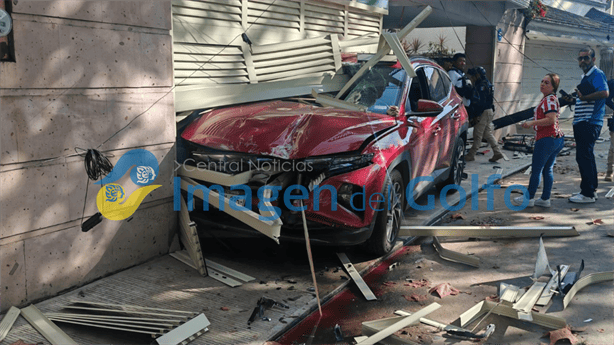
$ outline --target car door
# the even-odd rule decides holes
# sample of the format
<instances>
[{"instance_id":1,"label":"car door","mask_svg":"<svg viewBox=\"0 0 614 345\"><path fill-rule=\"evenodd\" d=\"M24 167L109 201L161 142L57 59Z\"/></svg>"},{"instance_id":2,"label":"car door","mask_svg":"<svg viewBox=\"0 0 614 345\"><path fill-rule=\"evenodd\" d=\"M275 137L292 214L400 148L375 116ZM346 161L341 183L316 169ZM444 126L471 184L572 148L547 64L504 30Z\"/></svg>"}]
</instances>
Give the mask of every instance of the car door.
<instances>
[{"instance_id":1,"label":"car door","mask_svg":"<svg viewBox=\"0 0 614 345\"><path fill-rule=\"evenodd\" d=\"M437 131L441 130L440 126L436 117L432 117L418 116L417 113L412 113L419 99L429 99L428 81L422 67L416 68L417 77L412 78L408 95L405 104L405 112L408 122L413 128L408 145L412 169L411 174L412 179L425 176L430 176L436 167L438 158L438 141ZM428 182L421 182L416 185L416 192L421 192L428 184Z\"/></svg>"},{"instance_id":2,"label":"car door","mask_svg":"<svg viewBox=\"0 0 614 345\"><path fill-rule=\"evenodd\" d=\"M448 168L451 163L456 137L460 117L458 113L459 104L450 98L451 88L451 82L447 73L433 66L424 67L425 76L428 80L429 92L429 99L439 103L444 109L438 116L433 119L433 140L437 146L437 161L433 170L434 171Z\"/></svg>"}]
</instances>

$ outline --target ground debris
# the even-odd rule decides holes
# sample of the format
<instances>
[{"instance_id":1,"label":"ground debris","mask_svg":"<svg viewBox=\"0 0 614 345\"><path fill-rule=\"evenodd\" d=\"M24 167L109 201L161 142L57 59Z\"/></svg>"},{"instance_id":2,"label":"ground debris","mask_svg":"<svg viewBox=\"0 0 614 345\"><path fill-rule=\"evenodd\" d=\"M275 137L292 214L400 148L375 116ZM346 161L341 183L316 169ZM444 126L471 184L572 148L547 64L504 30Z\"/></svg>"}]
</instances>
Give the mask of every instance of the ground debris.
<instances>
[{"instance_id":1,"label":"ground debris","mask_svg":"<svg viewBox=\"0 0 614 345\"><path fill-rule=\"evenodd\" d=\"M593 219L595 220L591 220L591 222L587 222L588 225L599 225L604 224L602 220L600 219Z\"/></svg>"},{"instance_id":2,"label":"ground debris","mask_svg":"<svg viewBox=\"0 0 614 345\"><path fill-rule=\"evenodd\" d=\"M529 218L529 219L534 220L542 220L546 218L542 216L532 216L530 217Z\"/></svg>"},{"instance_id":3,"label":"ground debris","mask_svg":"<svg viewBox=\"0 0 614 345\"><path fill-rule=\"evenodd\" d=\"M558 330L546 332L543 337L549 337L550 339L550 344L548 345L553 345L557 343L557 341L562 340L560 339L565 339L569 340L571 344L576 344L579 340L572 334L571 330L568 325L567 327Z\"/></svg>"},{"instance_id":4,"label":"ground debris","mask_svg":"<svg viewBox=\"0 0 614 345\"><path fill-rule=\"evenodd\" d=\"M500 301L498 294L495 294L491 295L485 298L485 300L489 301L498 302Z\"/></svg>"},{"instance_id":5,"label":"ground debris","mask_svg":"<svg viewBox=\"0 0 614 345\"><path fill-rule=\"evenodd\" d=\"M419 295L415 293L412 293L410 296L402 295L405 299L411 302L420 302L428 299L428 295Z\"/></svg>"},{"instance_id":6,"label":"ground debris","mask_svg":"<svg viewBox=\"0 0 614 345\"><path fill-rule=\"evenodd\" d=\"M387 281L382 284L385 286L393 286L397 284L396 282L391 281Z\"/></svg>"},{"instance_id":7,"label":"ground debris","mask_svg":"<svg viewBox=\"0 0 614 345\"><path fill-rule=\"evenodd\" d=\"M408 283L403 284L406 286L413 287L411 288L416 288L428 286L430 285L430 282L428 280L424 279L423 279L416 281L410 280L409 278Z\"/></svg>"},{"instance_id":8,"label":"ground debris","mask_svg":"<svg viewBox=\"0 0 614 345\"><path fill-rule=\"evenodd\" d=\"M231 310L227 307L221 307L220 310L224 311L228 311Z\"/></svg>"},{"instance_id":9,"label":"ground debris","mask_svg":"<svg viewBox=\"0 0 614 345\"><path fill-rule=\"evenodd\" d=\"M470 225L477 226L489 226L487 225L494 226L504 224L507 219L500 218L496 217L487 217L483 219L475 219L470 222Z\"/></svg>"},{"instance_id":10,"label":"ground debris","mask_svg":"<svg viewBox=\"0 0 614 345\"><path fill-rule=\"evenodd\" d=\"M429 293L437 292L441 299L449 295L458 295L461 291L453 287L448 283L442 283L434 287L429 290Z\"/></svg>"}]
</instances>

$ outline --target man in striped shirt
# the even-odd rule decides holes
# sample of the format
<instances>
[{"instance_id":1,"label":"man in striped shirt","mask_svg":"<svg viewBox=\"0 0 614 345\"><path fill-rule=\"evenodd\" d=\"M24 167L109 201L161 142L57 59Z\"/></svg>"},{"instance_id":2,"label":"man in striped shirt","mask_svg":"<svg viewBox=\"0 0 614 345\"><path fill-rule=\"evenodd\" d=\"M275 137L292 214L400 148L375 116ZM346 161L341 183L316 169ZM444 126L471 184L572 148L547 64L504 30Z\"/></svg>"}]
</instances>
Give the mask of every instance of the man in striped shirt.
<instances>
[{"instance_id":1,"label":"man in striped shirt","mask_svg":"<svg viewBox=\"0 0 614 345\"><path fill-rule=\"evenodd\" d=\"M600 134L603 124L603 120L605 113L605 101L609 94L606 77L604 73L594 65L595 59L595 51L589 47L581 49L578 56L579 66L584 72L580 85L578 85L575 111L573 122L574 137L576 142L576 160L579 166L581 178L580 192L569 198L569 202L580 203L594 203L596 199L595 191L598 185L597 171L594 153L594 145Z\"/></svg>"}]
</instances>

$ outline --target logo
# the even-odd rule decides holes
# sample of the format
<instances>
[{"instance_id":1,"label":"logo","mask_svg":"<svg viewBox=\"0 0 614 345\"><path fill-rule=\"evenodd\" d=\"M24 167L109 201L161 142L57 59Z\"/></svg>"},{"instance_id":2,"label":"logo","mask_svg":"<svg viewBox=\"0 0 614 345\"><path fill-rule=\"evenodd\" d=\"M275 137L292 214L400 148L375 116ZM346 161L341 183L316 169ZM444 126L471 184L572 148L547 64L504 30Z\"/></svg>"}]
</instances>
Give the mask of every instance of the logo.
<instances>
[{"instance_id":1,"label":"logo","mask_svg":"<svg viewBox=\"0 0 614 345\"><path fill-rule=\"evenodd\" d=\"M162 185L150 185L156 178L159 172L159 167L156 157L150 152L143 149L135 149L127 152L123 155L110 173L100 181L94 183L103 185L97 195L96 201L99 212L106 218L112 220L122 220L131 216L137 209L148 194ZM124 176L129 170L130 176L133 183L140 187L127 197L124 189L121 185L114 182Z\"/></svg>"}]
</instances>

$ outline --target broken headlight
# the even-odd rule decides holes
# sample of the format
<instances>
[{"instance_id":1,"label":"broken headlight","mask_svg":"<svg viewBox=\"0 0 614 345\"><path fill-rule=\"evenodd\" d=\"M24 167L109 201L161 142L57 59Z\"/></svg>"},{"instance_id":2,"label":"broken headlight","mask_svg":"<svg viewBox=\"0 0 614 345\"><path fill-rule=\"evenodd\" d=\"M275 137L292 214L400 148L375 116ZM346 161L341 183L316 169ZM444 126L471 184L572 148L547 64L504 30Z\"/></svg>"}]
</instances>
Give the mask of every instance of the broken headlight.
<instances>
[{"instance_id":1,"label":"broken headlight","mask_svg":"<svg viewBox=\"0 0 614 345\"><path fill-rule=\"evenodd\" d=\"M368 154L361 154L344 156L309 158L305 159L305 165L310 171L321 172L325 173L327 177L344 173L362 168L371 164L374 153L370 153Z\"/></svg>"}]
</instances>

